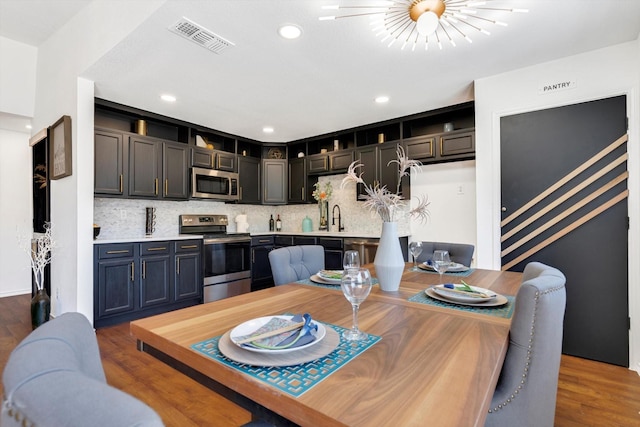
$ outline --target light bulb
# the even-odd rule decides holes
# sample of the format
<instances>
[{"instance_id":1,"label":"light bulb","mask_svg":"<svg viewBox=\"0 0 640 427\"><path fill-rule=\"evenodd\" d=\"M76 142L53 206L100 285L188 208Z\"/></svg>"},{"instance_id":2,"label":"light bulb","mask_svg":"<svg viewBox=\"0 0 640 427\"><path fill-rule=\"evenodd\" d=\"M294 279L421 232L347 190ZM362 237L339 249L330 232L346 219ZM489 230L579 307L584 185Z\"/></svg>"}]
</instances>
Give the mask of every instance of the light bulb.
<instances>
[{"instance_id":1,"label":"light bulb","mask_svg":"<svg viewBox=\"0 0 640 427\"><path fill-rule=\"evenodd\" d=\"M421 15L418 19L416 23L417 30L421 35L426 36L433 34L436 30L439 23L439 19L437 14L431 11L427 11Z\"/></svg>"}]
</instances>

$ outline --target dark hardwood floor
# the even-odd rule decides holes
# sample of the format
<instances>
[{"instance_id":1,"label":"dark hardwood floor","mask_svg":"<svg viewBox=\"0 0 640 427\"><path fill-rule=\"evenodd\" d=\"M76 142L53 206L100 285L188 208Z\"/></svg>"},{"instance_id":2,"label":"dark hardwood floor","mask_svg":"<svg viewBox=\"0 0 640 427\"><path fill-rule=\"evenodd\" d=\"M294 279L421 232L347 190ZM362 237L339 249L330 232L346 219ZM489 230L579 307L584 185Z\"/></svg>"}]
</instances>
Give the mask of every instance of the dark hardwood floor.
<instances>
[{"instance_id":1,"label":"dark hardwood floor","mask_svg":"<svg viewBox=\"0 0 640 427\"><path fill-rule=\"evenodd\" d=\"M251 420L249 413L194 381L148 355L136 350L135 340L129 333L128 323L99 329L97 335L107 380L109 384L139 398L156 410L168 427L199 426L239 426ZM625 368L563 355L561 363L555 423L555 427L576 427L592 426L605 427L640 426L640 376L635 372ZM31 330L29 310L29 295L0 298L0 369L3 370L11 351Z\"/></svg>"}]
</instances>

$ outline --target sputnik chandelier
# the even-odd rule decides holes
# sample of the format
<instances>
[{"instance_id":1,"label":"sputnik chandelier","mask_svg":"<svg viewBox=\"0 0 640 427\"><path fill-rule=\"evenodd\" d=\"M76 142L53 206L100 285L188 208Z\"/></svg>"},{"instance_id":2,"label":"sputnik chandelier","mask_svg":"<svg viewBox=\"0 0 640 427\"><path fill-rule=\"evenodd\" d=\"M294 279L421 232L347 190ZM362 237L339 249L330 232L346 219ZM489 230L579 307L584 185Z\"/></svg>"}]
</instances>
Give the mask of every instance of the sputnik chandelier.
<instances>
[{"instance_id":1,"label":"sputnik chandelier","mask_svg":"<svg viewBox=\"0 0 640 427\"><path fill-rule=\"evenodd\" d=\"M528 12L528 9L518 9L498 6L509 2L500 0L475 1L467 0L390 0L371 5L325 5L322 9L338 11L332 16L321 16L319 20L328 20L369 15L374 18L371 23L373 31L390 47L397 42L401 44L401 50L408 46L413 50L423 42L426 50L432 44L443 50L443 43L456 47L456 40L463 39L472 44L472 36L477 33L490 34L487 29L495 25L506 26L507 24L496 19L501 15L513 12ZM348 14L340 14L344 9Z\"/></svg>"}]
</instances>

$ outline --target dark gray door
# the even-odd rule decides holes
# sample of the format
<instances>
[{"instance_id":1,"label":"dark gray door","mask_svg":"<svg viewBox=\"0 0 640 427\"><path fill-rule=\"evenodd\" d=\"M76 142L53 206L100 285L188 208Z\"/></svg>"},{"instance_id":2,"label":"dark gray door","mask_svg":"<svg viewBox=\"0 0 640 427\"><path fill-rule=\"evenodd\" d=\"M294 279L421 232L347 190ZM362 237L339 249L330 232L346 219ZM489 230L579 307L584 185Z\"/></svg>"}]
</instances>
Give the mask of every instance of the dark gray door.
<instances>
[{"instance_id":1,"label":"dark gray door","mask_svg":"<svg viewBox=\"0 0 640 427\"><path fill-rule=\"evenodd\" d=\"M501 121L502 270L522 271L527 262L540 261L560 269L567 277L567 302L564 325L563 353L628 367L628 274L627 135L626 96L612 98L504 117Z\"/></svg>"}]
</instances>

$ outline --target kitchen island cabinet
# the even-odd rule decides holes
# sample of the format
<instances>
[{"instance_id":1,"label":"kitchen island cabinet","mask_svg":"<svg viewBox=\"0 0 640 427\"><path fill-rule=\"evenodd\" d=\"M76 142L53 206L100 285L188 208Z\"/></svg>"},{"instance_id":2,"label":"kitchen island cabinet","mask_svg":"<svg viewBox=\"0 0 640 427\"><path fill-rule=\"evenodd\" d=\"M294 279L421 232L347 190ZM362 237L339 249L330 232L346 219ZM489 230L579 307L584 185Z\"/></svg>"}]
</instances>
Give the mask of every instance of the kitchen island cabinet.
<instances>
[{"instance_id":1,"label":"kitchen island cabinet","mask_svg":"<svg viewBox=\"0 0 640 427\"><path fill-rule=\"evenodd\" d=\"M197 304L202 302L203 275L202 266L202 239L191 240L139 242L94 244L94 324L95 328L107 326Z\"/></svg>"}]
</instances>

